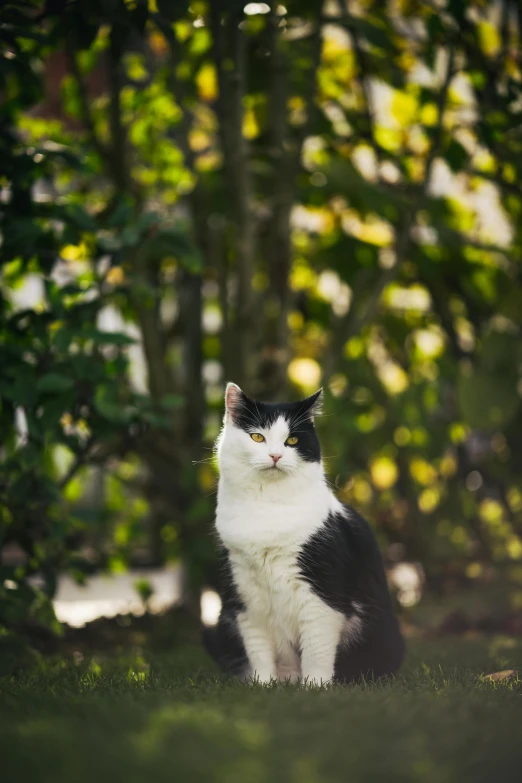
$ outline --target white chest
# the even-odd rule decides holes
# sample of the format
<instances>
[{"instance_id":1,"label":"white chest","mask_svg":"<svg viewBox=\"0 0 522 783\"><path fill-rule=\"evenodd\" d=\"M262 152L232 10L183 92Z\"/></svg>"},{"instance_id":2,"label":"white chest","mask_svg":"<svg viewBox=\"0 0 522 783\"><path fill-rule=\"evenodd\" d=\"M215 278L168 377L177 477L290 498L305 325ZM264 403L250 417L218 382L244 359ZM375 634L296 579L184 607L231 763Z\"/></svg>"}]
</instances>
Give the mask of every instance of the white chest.
<instances>
[{"instance_id":1,"label":"white chest","mask_svg":"<svg viewBox=\"0 0 522 783\"><path fill-rule=\"evenodd\" d=\"M310 587L301 579L297 560L301 547L321 526L331 507L332 498L326 487L303 493L295 500L288 499L282 502L260 498L235 498L221 486L218 498L216 528L229 553L235 584L248 612L258 625L263 625L277 647L298 643L300 623L311 595Z\"/></svg>"},{"instance_id":2,"label":"white chest","mask_svg":"<svg viewBox=\"0 0 522 783\"><path fill-rule=\"evenodd\" d=\"M265 627L276 644L282 646L285 642L296 643L299 635L299 625L309 588L300 577L297 561L297 553L277 546L247 553L234 549L230 551L231 563L237 588L249 614L254 620L256 624Z\"/></svg>"},{"instance_id":3,"label":"white chest","mask_svg":"<svg viewBox=\"0 0 522 783\"><path fill-rule=\"evenodd\" d=\"M294 494L281 490L281 497L276 492L261 491L257 494L239 494L220 479L216 517L216 528L224 544L229 548L243 553L249 559L255 553L261 553L265 550L277 551L281 557L299 550L303 543L320 528L336 500L331 494L325 484L302 488Z\"/></svg>"}]
</instances>

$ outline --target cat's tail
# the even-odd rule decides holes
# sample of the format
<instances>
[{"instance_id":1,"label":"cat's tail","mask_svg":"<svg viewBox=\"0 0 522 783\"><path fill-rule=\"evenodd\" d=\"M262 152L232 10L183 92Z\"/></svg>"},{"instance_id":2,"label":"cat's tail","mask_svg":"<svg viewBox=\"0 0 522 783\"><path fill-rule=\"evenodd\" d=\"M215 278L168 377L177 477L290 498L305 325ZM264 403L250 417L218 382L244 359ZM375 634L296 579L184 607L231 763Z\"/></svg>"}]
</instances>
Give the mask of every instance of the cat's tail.
<instances>
[{"instance_id":1,"label":"cat's tail","mask_svg":"<svg viewBox=\"0 0 522 783\"><path fill-rule=\"evenodd\" d=\"M204 627L202 634L204 646L209 654L224 672L233 676L242 676L248 667L248 659L240 636L234 623L221 618L217 625Z\"/></svg>"}]
</instances>

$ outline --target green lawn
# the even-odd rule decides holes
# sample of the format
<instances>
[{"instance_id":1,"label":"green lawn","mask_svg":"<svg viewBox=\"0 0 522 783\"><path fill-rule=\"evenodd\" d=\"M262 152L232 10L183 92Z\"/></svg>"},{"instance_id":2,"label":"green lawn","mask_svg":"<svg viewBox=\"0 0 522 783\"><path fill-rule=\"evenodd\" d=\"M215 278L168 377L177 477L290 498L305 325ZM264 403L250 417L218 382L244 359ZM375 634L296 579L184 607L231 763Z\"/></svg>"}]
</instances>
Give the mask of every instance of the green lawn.
<instances>
[{"instance_id":1,"label":"green lawn","mask_svg":"<svg viewBox=\"0 0 522 783\"><path fill-rule=\"evenodd\" d=\"M389 684L310 690L278 685L270 687L238 685L219 678L199 645L188 645L152 653L126 651L68 663L50 658L30 673L0 677L0 779L4 783L94 783L217 782L222 783L362 781L457 783L464 781L499 783L522 780L522 681L482 683L478 675L522 664L522 642L504 638L484 640L460 640L410 641L407 664L400 678Z\"/></svg>"}]
</instances>

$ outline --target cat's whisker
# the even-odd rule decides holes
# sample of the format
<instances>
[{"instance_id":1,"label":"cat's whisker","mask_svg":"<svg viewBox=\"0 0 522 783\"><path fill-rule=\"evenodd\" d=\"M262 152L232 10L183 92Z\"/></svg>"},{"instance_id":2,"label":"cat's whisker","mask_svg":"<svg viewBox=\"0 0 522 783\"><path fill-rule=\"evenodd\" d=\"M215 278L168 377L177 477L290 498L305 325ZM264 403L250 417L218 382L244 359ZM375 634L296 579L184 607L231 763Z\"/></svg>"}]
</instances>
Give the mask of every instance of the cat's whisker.
<instances>
[{"instance_id":1,"label":"cat's whisker","mask_svg":"<svg viewBox=\"0 0 522 783\"><path fill-rule=\"evenodd\" d=\"M261 422L261 418L259 410L257 403L257 402L254 401L254 402L256 409L258 420L260 424Z\"/></svg>"}]
</instances>

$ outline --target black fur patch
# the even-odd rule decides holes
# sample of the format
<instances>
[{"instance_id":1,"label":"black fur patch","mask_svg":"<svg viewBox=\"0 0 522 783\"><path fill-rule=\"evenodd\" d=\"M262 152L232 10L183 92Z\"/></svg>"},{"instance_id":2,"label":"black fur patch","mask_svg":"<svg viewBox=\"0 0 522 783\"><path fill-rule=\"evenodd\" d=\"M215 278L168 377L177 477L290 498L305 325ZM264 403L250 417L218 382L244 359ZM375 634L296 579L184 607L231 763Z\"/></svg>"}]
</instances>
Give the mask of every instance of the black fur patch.
<instances>
[{"instance_id":1,"label":"black fur patch","mask_svg":"<svg viewBox=\"0 0 522 783\"><path fill-rule=\"evenodd\" d=\"M236 614L245 609L244 604L240 596L235 583L231 564L227 548L222 545L221 550L221 596L223 608Z\"/></svg>"},{"instance_id":2,"label":"black fur patch","mask_svg":"<svg viewBox=\"0 0 522 783\"><path fill-rule=\"evenodd\" d=\"M268 403L253 401L242 392L239 403L233 408L232 419L234 425L249 433L272 426L279 417L284 417L288 422L290 431L289 436L294 435L298 437L297 445L290 447L296 449L303 460L310 462L319 462L321 458L320 445L313 422L313 411L321 394L320 391L306 399L291 403Z\"/></svg>"},{"instance_id":3,"label":"black fur patch","mask_svg":"<svg viewBox=\"0 0 522 783\"><path fill-rule=\"evenodd\" d=\"M324 524L303 546L297 560L302 577L325 603L349 618L357 615L362 620L363 630L360 639L352 642L348 648L339 647L336 660L335 675L338 681L353 682L362 676L372 678L392 673L398 669L403 659L404 646L389 594L383 562L378 545L368 523L350 507L346 507L346 515L339 513L329 515Z\"/></svg>"},{"instance_id":4,"label":"black fur patch","mask_svg":"<svg viewBox=\"0 0 522 783\"><path fill-rule=\"evenodd\" d=\"M368 523L352 509L347 507L347 517L340 513L329 515L324 524L304 545L298 557L298 563L302 577L325 603L349 617L357 612L353 607L353 601L363 604L370 602L388 607L390 603L382 559L376 542Z\"/></svg>"}]
</instances>

